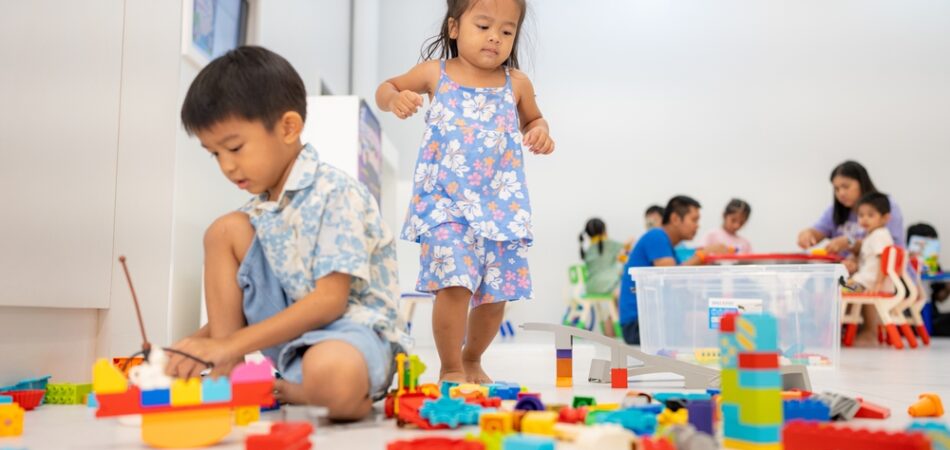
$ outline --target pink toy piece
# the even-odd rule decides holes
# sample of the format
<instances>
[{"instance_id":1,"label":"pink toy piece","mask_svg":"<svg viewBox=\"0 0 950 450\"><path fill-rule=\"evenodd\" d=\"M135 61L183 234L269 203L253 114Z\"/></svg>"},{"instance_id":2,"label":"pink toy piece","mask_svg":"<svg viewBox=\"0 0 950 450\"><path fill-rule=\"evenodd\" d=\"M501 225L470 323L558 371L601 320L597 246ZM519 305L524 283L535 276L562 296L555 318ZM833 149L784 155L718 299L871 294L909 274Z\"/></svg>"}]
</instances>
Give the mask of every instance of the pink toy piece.
<instances>
[{"instance_id":1,"label":"pink toy piece","mask_svg":"<svg viewBox=\"0 0 950 450\"><path fill-rule=\"evenodd\" d=\"M270 381L274 379L273 372L273 366L268 358L264 361L258 362L243 363L236 366L230 376L231 383L250 383L264 381Z\"/></svg>"}]
</instances>

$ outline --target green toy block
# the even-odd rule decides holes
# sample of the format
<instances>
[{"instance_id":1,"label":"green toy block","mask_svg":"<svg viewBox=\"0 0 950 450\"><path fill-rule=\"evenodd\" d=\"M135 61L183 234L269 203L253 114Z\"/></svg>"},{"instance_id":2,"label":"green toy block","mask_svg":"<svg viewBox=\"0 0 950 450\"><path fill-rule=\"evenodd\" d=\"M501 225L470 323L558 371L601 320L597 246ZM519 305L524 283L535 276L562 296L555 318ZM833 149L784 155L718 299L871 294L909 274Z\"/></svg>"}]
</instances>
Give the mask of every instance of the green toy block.
<instances>
[{"instance_id":1,"label":"green toy block","mask_svg":"<svg viewBox=\"0 0 950 450\"><path fill-rule=\"evenodd\" d=\"M573 408L577 408L583 406L596 406L596 398L592 397L575 396L573 399L572 406Z\"/></svg>"},{"instance_id":2,"label":"green toy block","mask_svg":"<svg viewBox=\"0 0 950 450\"><path fill-rule=\"evenodd\" d=\"M87 396L92 390L92 384L56 383L48 383L44 402L47 404L70 405L85 404L85 400Z\"/></svg>"},{"instance_id":3,"label":"green toy block","mask_svg":"<svg viewBox=\"0 0 950 450\"><path fill-rule=\"evenodd\" d=\"M739 406L739 421L744 424L749 425L781 425L783 422L783 402L780 389L743 389L739 394L738 404Z\"/></svg>"}]
</instances>

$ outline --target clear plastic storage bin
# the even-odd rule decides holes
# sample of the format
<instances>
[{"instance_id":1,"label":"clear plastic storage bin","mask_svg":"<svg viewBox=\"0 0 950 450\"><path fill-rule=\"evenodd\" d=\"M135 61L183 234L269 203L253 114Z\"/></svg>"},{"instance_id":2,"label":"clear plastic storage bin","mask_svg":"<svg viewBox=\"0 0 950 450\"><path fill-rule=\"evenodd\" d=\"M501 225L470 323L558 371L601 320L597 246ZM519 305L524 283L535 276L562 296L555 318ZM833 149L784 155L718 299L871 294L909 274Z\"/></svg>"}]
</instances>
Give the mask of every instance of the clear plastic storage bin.
<instances>
[{"instance_id":1,"label":"clear plastic storage bin","mask_svg":"<svg viewBox=\"0 0 950 450\"><path fill-rule=\"evenodd\" d=\"M632 276L636 285L642 351L711 366L718 365L718 325L720 317L730 311L769 312L778 318L779 345L783 364L802 364L807 366L836 368L839 360L841 290L838 279L848 275L841 264L794 265L667 267L632 268L627 276Z\"/></svg>"}]
</instances>

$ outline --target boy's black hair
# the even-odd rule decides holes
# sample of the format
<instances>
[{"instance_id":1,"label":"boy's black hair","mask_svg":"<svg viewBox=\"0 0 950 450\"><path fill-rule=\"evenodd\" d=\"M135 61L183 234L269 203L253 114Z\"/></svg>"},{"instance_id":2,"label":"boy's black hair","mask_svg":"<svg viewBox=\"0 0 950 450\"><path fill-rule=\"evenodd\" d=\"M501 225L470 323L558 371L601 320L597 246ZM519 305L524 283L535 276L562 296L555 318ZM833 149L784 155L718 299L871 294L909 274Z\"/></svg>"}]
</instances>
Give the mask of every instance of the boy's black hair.
<instances>
[{"instance_id":1,"label":"boy's black hair","mask_svg":"<svg viewBox=\"0 0 950 450\"><path fill-rule=\"evenodd\" d=\"M860 187L862 196L873 192L877 192L877 189L871 180L869 175L865 167L856 161L849 160L840 164L833 169L829 181L833 181L835 177L840 176L852 179L858 182ZM833 196L834 205L833 212L833 221L836 227L845 223L848 219L852 210L845 206Z\"/></svg>"},{"instance_id":2,"label":"boy's black hair","mask_svg":"<svg viewBox=\"0 0 950 450\"><path fill-rule=\"evenodd\" d=\"M447 9L438 34L427 39L423 44L421 55L421 60L426 61L436 59L450 59L459 56L457 41L449 37L449 19L451 18L458 24L462 15L472 7L473 0L447 0ZM526 13L527 5L525 0L514 0L521 8L521 14L518 21L511 53L504 65L510 68L519 69L518 50L518 45L521 35L522 27Z\"/></svg>"},{"instance_id":3,"label":"boy's black hair","mask_svg":"<svg viewBox=\"0 0 950 450\"><path fill-rule=\"evenodd\" d=\"M581 260L586 259L586 253L583 247L584 236L585 234L591 238L606 233L606 225L600 218L592 218L586 223L584 232L580 234L579 239L581 244L580 249ZM598 244L598 249L601 254L603 253L603 241L601 240Z\"/></svg>"},{"instance_id":4,"label":"boy's black hair","mask_svg":"<svg viewBox=\"0 0 950 450\"><path fill-rule=\"evenodd\" d=\"M664 214L664 209L662 206L656 205L650 205L646 210L644 214L644 216L646 216L652 214L658 214L661 216L665 215Z\"/></svg>"},{"instance_id":5,"label":"boy's black hair","mask_svg":"<svg viewBox=\"0 0 950 450\"><path fill-rule=\"evenodd\" d=\"M748 219L751 214L751 207L746 201L739 199L733 198L727 205L723 213L723 217L736 213L740 213L744 215Z\"/></svg>"},{"instance_id":6,"label":"boy's black hair","mask_svg":"<svg viewBox=\"0 0 950 450\"><path fill-rule=\"evenodd\" d=\"M921 222L910 225L907 230L907 244L910 244L910 239L914 236L918 236L928 238L932 238L936 239L938 236L936 229L930 224Z\"/></svg>"},{"instance_id":7,"label":"boy's black hair","mask_svg":"<svg viewBox=\"0 0 950 450\"><path fill-rule=\"evenodd\" d=\"M302 79L287 60L272 51L256 46L242 46L228 52L212 61L200 71L189 88L181 109L181 118L185 129L189 135L209 128L219 122L233 117L254 121L260 120L269 131L287 111L297 112L305 121L306 117L306 90Z\"/></svg>"},{"instance_id":8,"label":"boy's black hair","mask_svg":"<svg viewBox=\"0 0 950 450\"><path fill-rule=\"evenodd\" d=\"M862 205L869 205L882 215L889 214L891 211L890 202L887 195L879 192L872 192L862 196L857 203L855 207L859 207Z\"/></svg>"},{"instance_id":9,"label":"boy's black hair","mask_svg":"<svg viewBox=\"0 0 950 450\"><path fill-rule=\"evenodd\" d=\"M688 214L691 208L701 208L700 202L690 197L683 195L679 195L671 198L664 210L664 212L662 224L665 225L669 224L674 213L675 214L682 219L687 214Z\"/></svg>"}]
</instances>

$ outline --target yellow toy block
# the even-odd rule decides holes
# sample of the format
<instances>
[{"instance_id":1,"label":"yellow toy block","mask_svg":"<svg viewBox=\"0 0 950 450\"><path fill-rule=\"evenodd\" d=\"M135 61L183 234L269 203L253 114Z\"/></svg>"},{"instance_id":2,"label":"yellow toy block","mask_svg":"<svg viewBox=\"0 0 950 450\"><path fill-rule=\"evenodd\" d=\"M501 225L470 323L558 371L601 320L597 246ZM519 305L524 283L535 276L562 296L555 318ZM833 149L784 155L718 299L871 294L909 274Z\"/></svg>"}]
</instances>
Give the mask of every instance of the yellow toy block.
<instances>
[{"instance_id":1,"label":"yellow toy block","mask_svg":"<svg viewBox=\"0 0 950 450\"><path fill-rule=\"evenodd\" d=\"M472 393L476 392L480 392L484 398L488 398L489 388L487 387L476 384L462 384L451 388L449 392L451 398L464 397Z\"/></svg>"},{"instance_id":2,"label":"yellow toy block","mask_svg":"<svg viewBox=\"0 0 950 450\"><path fill-rule=\"evenodd\" d=\"M231 432L231 413L229 408L216 408L199 410L146 414L142 414L142 421L141 436L143 441L150 446L160 448L181 448L204 447L218 443Z\"/></svg>"},{"instance_id":3,"label":"yellow toy block","mask_svg":"<svg viewBox=\"0 0 950 450\"><path fill-rule=\"evenodd\" d=\"M557 377L556 380L556 387L572 387L573 383L573 381L572 377Z\"/></svg>"},{"instance_id":4,"label":"yellow toy block","mask_svg":"<svg viewBox=\"0 0 950 450\"><path fill-rule=\"evenodd\" d=\"M686 408L682 408L675 412L669 409L664 409L657 417L657 424L662 426L677 425L683 425L688 423L688 411Z\"/></svg>"},{"instance_id":5,"label":"yellow toy block","mask_svg":"<svg viewBox=\"0 0 950 450\"><path fill-rule=\"evenodd\" d=\"M123 375L112 363L105 359L98 359L93 368L93 391L98 394L104 394L123 393L128 390L128 381Z\"/></svg>"},{"instance_id":6,"label":"yellow toy block","mask_svg":"<svg viewBox=\"0 0 950 450\"><path fill-rule=\"evenodd\" d=\"M466 440L476 440L482 442L484 445L484 450L503 450L502 443L506 434L498 432L489 432L483 431L477 436L470 433L466 436Z\"/></svg>"},{"instance_id":7,"label":"yellow toy block","mask_svg":"<svg viewBox=\"0 0 950 450\"><path fill-rule=\"evenodd\" d=\"M196 405L201 403L201 380L198 378L191 378L186 380L182 379L174 379L171 386L171 405L176 406Z\"/></svg>"},{"instance_id":8,"label":"yellow toy block","mask_svg":"<svg viewBox=\"0 0 950 450\"><path fill-rule=\"evenodd\" d=\"M479 421L480 430L485 433L491 434L494 433L500 433L504 435L511 434L513 431L513 415L509 412L490 412L481 414Z\"/></svg>"},{"instance_id":9,"label":"yellow toy block","mask_svg":"<svg viewBox=\"0 0 950 450\"><path fill-rule=\"evenodd\" d=\"M235 413L234 418L236 425L240 426L244 426L257 421L260 419L260 406L246 406L244 407L239 407L235 408L234 413Z\"/></svg>"},{"instance_id":10,"label":"yellow toy block","mask_svg":"<svg viewBox=\"0 0 950 450\"><path fill-rule=\"evenodd\" d=\"M23 432L23 425L24 409L15 403L9 403L5 404L0 404L0 437L20 436Z\"/></svg>"},{"instance_id":11,"label":"yellow toy block","mask_svg":"<svg viewBox=\"0 0 950 450\"><path fill-rule=\"evenodd\" d=\"M601 411L614 411L620 409L620 403L603 403L592 406L588 407L588 412Z\"/></svg>"},{"instance_id":12,"label":"yellow toy block","mask_svg":"<svg viewBox=\"0 0 950 450\"><path fill-rule=\"evenodd\" d=\"M758 443L726 438L723 441L723 447L727 449L742 450L782 450L782 443Z\"/></svg>"},{"instance_id":13,"label":"yellow toy block","mask_svg":"<svg viewBox=\"0 0 950 450\"><path fill-rule=\"evenodd\" d=\"M739 422L748 425L779 425L783 423L783 404L781 391L777 389L743 389L738 393L739 417Z\"/></svg>"},{"instance_id":14,"label":"yellow toy block","mask_svg":"<svg viewBox=\"0 0 950 450\"><path fill-rule=\"evenodd\" d=\"M532 411L526 413L521 420L521 433L551 436L555 436L554 426L557 422L559 415L556 413L548 411Z\"/></svg>"}]
</instances>

